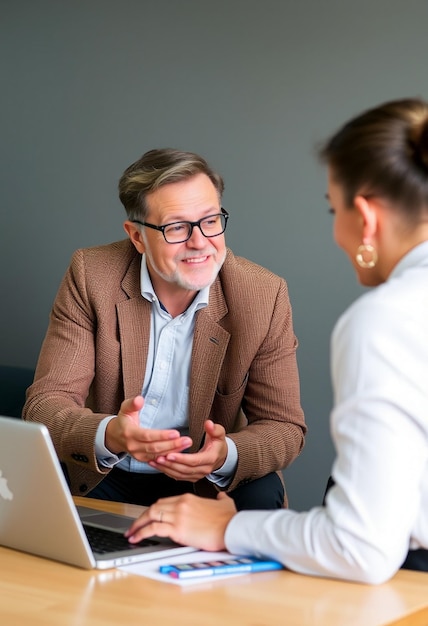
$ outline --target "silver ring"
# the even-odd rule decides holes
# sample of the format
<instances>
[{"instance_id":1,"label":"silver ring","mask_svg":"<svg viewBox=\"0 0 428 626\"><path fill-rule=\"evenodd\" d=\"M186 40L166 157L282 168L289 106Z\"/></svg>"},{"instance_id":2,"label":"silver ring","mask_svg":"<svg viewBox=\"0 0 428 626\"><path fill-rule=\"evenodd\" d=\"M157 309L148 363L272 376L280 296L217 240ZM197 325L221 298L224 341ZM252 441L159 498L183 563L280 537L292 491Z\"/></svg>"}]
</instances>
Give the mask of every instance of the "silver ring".
<instances>
[{"instance_id":1,"label":"silver ring","mask_svg":"<svg viewBox=\"0 0 428 626\"><path fill-rule=\"evenodd\" d=\"M159 523L162 523L163 513L162 509L159 514Z\"/></svg>"}]
</instances>

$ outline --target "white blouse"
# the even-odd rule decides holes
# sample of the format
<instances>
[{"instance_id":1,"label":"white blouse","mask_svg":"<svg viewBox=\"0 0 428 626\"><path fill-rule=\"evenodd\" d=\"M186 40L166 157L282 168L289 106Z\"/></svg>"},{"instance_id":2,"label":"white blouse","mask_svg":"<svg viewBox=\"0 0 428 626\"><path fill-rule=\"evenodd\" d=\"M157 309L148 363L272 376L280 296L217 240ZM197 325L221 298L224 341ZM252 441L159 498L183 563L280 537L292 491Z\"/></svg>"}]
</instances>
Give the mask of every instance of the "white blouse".
<instances>
[{"instance_id":1,"label":"white blouse","mask_svg":"<svg viewBox=\"0 0 428 626\"><path fill-rule=\"evenodd\" d=\"M336 456L332 470L335 486L330 489L325 506L300 513L289 510L240 512L231 520L226 533L226 547L233 553L265 555L278 559L288 568L303 573L371 583L381 583L394 575L404 561L409 548L428 547L428 241L416 247L401 260L385 283L369 291L352 304L338 321L332 335L331 352L334 405L330 418Z\"/></svg>"}]
</instances>

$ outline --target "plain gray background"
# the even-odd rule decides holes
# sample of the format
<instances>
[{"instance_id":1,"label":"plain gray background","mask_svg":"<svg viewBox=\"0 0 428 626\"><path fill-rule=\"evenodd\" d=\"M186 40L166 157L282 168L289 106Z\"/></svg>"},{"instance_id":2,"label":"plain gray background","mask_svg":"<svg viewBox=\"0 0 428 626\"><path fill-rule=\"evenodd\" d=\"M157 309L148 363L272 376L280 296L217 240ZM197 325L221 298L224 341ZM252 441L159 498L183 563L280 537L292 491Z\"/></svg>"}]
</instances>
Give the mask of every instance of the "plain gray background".
<instances>
[{"instance_id":1,"label":"plain gray background","mask_svg":"<svg viewBox=\"0 0 428 626\"><path fill-rule=\"evenodd\" d=\"M231 213L226 240L234 252L261 264L287 278L293 307L303 405L309 429L305 451L285 473L291 507L301 510L320 503L333 456L328 427L331 393L329 373L329 335L339 314L362 292L344 254L335 248L331 235L332 222L325 199L325 172L315 158L315 148L351 116L386 100L410 96L428 97L428 0L54 0L0 1L1 126L1 312L1 363L34 367L47 324L49 311L61 278L75 249L122 239L124 211L117 198L117 182L123 170L149 148L172 147L199 152L226 178L224 205Z\"/></svg>"}]
</instances>

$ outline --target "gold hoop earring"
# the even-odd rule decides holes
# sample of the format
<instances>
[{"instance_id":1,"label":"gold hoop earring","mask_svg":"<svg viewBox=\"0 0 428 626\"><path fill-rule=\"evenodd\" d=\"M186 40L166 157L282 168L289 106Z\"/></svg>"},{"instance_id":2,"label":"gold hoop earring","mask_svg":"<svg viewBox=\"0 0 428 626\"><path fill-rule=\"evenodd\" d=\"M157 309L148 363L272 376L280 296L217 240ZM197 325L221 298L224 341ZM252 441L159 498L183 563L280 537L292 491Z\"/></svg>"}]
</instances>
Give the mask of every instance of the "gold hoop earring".
<instances>
[{"instance_id":1,"label":"gold hoop earring","mask_svg":"<svg viewBox=\"0 0 428 626\"><path fill-rule=\"evenodd\" d=\"M356 262L361 268L368 269L375 267L378 259L377 253L374 247L370 244L361 244L357 250L356 257Z\"/></svg>"}]
</instances>

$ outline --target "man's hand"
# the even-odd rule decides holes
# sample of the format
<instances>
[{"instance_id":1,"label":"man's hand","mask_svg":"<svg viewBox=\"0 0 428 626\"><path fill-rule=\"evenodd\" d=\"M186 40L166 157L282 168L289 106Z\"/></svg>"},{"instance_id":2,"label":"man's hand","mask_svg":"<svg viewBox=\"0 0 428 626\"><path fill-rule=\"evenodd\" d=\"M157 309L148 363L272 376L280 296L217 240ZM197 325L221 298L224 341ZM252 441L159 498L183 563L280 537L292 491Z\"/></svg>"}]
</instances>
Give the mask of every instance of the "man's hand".
<instances>
[{"instance_id":1,"label":"man's hand","mask_svg":"<svg viewBox=\"0 0 428 626\"><path fill-rule=\"evenodd\" d=\"M220 551L225 549L225 533L228 524L237 511L233 500L223 492L220 492L216 500L200 497L190 494L161 499L147 509L131 526L125 535L132 544L152 536L170 537L174 541L183 545L189 545L206 551Z\"/></svg>"},{"instance_id":2,"label":"man's hand","mask_svg":"<svg viewBox=\"0 0 428 626\"><path fill-rule=\"evenodd\" d=\"M108 450L115 454L126 452L138 461L145 462L153 461L160 455L167 455L171 453L179 453L188 448L192 445L192 440L188 437L181 437L179 430L158 430L139 427L139 413L144 404L144 400L141 395L134 398L123 400L118 415L108 423L105 435L105 444Z\"/></svg>"},{"instance_id":3,"label":"man's hand","mask_svg":"<svg viewBox=\"0 0 428 626\"><path fill-rule=\"evenodd\" d=\"M172 451L165 454L160 454L153 460L149 462L150 466L177 480L186 480L192 482L196 482L222 466L226 459L228 450L225 429L220 424L216 424L210 420L206 420L204 427L206 435L204 445L198 452L192 454L180 453L176 451Z\"/></svg>"}]
</instances>

